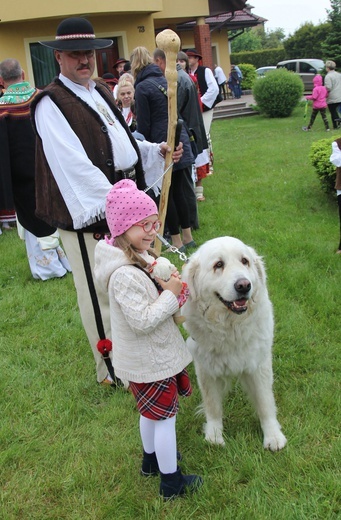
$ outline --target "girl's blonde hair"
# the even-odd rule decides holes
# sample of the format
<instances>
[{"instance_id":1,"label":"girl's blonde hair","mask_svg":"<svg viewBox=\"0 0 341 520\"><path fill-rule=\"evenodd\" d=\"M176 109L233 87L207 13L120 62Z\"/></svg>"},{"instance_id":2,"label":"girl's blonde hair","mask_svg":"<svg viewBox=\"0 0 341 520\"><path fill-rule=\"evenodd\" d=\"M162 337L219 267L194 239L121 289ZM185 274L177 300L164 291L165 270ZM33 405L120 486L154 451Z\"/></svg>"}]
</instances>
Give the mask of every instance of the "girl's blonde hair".
<instances>
[{"instance_id":1,"label":"girl's blonde hair","mask_svg":"<svg viewBox=\"0 0 341 520\"><path fill-rule=\"evenodd\" d=\"M131 67L131 71L135 79L140 71L148 65L153 63L153 59L147 48L139 46L134 49L130 57Z\"/></svg>"},{"instance_id":2,"label":"girl's blonde hair","mask_svg":"<svg viewBox=\"0 0 341 520\"><path fill-rule=\"evenodd\" d=\"M121 81L128 81L132 84L134 85L134 79L133 75L127 72L121 75L118 81L118 85Z\"/></svg>"},{"instance_id":3,"label":"girl's blonde hair","mask_svg":"<svg viewBox=\"0 0 341 520\"><path fill-rule=\"evenodd\" d=\"M143 268L144 268L148 265L146 261L141 257L135 249L130 243L126 236L126 233L123 234L115 238L114 243L115 246L120 248L125 254L132 263L138 265ZM159 257L154 250L149 248L148 253L155 258Z\"/></svg>"},{"instance_id":4,"label":"girl's blonde hair","mask_svg":"<svg viewBox=\"0 0 341 520\"><path fill-rule=\"evenodd\" d=\"M133 85L130 81L122 79L122 80L120 79L118 83L117 88L116 96L118 99L122 88L124 87L128 87L131 88L132 93L134 97L134 94L135 90Z\"/></svg>"}]
</instances>

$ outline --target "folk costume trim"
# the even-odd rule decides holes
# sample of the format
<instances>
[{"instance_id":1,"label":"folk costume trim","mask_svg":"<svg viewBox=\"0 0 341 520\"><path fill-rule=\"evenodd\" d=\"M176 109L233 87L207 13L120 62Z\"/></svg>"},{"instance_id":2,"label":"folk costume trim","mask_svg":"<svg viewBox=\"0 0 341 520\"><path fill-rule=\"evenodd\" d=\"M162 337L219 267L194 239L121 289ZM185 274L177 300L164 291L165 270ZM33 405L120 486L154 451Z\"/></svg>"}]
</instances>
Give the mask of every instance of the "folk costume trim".
<instances>
[{"instance_id":1,"label":"folk costume trim","mask_svg":"<svg viewBox=\"0 0 341 520\"><path fill-rule=\"evenodd\" d=\"M23 103L31 99L36 92L38 91L27 82L22 82L10 85L7 89L4 90L3 95L0 99L0 105L13 104L18 104Z\"/></svg>"}]
</instances>

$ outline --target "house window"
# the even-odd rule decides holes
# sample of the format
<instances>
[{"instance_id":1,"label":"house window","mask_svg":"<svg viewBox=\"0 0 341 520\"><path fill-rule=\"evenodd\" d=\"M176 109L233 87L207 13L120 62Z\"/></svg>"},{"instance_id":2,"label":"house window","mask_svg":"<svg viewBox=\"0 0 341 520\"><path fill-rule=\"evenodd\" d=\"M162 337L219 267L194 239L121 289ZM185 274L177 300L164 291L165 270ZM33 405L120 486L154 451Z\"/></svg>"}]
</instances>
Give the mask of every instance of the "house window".
<instances>
[{"instance_id":1,"label":"house window","mask_svg":"<svg viewBox=\"0 0 341 520\"><path fill-rule=\"evenodd\" d=\"M54 56L53 49L44 46L39 43L30 43L30 49L32 65L35 86L38 88L43 88L51 82L55 76L59 74L59 67L57 62Z\"/></svg>"}]
</instances>

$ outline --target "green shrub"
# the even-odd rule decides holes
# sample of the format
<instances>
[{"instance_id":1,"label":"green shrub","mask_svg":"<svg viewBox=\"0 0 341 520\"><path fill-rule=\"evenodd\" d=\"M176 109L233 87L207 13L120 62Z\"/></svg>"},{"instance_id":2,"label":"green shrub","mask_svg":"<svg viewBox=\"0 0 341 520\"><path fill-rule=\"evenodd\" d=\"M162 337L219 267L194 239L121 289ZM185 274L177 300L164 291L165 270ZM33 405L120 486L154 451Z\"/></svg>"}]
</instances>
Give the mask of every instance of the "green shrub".
<instances>
[{"instance_id":1,"label":"green shrub","mask_svg":"<svg viewBox=\"0 0 341 520\"><path fill-rule=\"evenodd\" d=\"M293 110L298 104L303 94L303 85L302 81L298 75L285 69L279 69L268 72L262 79L257 79L253 85L253 95L256 101L259 111L263 114L269 117L286 117L290 116Z\"/></svg>"},{"instance_id":2,"label":"green shrub","mask_svg":"<svg viewBox=\"0 0 341 520\"><path fill-rule=\"evenodd\" d=\"M334 138L323 139L316 142L312 144L310 153L309 158L313 166L314 167L322 185L322 189L328 193L330 192L334 192L335 179L336 173L336 169L334 165L330 162L330 157L332 149L330 144L335 140L335 136Z\"/></svg>"},{"instance_id":3,"label":"green shrub","mask_svg":"<svg viewBox=\"0 0 341 520\"><path fill-rule=\"evenodd\" d=\"M236 64L240 67L240 63L244 63L253 64L256 69L260 67L267 66L275 66L280 61L287 59L286 52L284 48L275 48L273 49L269 49L254 51L246 51L235 53L231 53L230 57L231 63Z\"/></svg>"},{"instance_id":4,"label":"green shrub","mask_svg":"<svg viewBox=\"0 0 341 520\"><path fill-rule=\"evenodd\" d=\"M242 63L238 65L243 75L242 85L241 85L243 90L251 90L254 82L256 78L256 68L251 64L246 63Z\"/></svg>"}]
</instances>

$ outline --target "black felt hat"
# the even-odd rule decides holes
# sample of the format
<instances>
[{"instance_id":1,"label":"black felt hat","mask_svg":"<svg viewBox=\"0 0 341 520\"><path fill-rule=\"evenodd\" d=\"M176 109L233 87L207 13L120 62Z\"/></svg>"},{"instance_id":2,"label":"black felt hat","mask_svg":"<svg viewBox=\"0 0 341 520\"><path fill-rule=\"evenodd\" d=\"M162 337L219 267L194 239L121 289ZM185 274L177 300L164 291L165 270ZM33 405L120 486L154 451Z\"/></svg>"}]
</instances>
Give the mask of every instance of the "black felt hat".
<instances>
[{"instance_id":1,"label":"black felt hat","mask_svg":"<svg viewBox=\"0 0 341 520\"><path fill-rule=\"evenodd\" d=\"M190 49L186 50L186 52L187 56L192 57L197 57L201 60L202 59L202 55L199 54L196 50L197 49Z\"/></svg>"},{"instance_id":2,"label":"black felt hat","mask_svg":"<svg viewBox=\"0 0 341 520\"><path fill-rule=\"evenodd\" d=\"M102 77L107 83L112 83L117 84L118 82L118 80L113 74L109 73L104 73Z\"/></svg>"},{"instance_id":3,"label":"black felt hat","mask_svg":"<svg viewBox=\"0 0 341 520\"><path fill-rule=\"evenodd\" d=\"M116 69L116 67L120 64L124 64L129 62L129 61L123 58L119 58L115 63L113 66L114 69Z\"/></svg>"},{"instance_id":4,"label":"black felt hat","mask_svg":"<svg viewBox=\"0 0 341 520\"><path fill-rule=\"evenodd\" d=\"M84 18L76 17L72 17L64 20L60 23L57 29L55 40L51 41L44 41L38 42L43 45L58 50L66 51L89 50L101 49L111 46L114 41L107 39L99 39L95 36L93 27L89 21Z\"/></svg>"}]
</instances>

